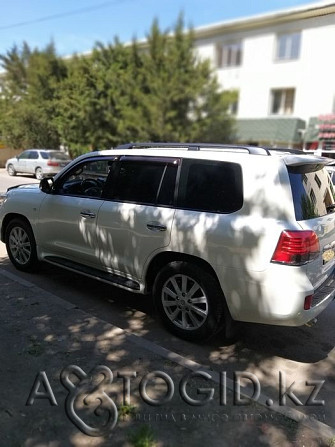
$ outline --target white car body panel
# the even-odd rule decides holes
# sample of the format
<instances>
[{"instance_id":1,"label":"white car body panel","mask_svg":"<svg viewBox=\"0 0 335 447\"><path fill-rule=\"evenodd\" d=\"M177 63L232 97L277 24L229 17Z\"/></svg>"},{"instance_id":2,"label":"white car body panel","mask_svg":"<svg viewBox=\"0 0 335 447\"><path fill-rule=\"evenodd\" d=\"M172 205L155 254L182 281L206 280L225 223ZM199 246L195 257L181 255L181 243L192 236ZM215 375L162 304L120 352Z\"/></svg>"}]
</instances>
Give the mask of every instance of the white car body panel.
<instances>
[{"instance_id":1,"label":"white car body panel","mask_svg":"<svg viewBox=\"0 0 335 447\"><path fill-rule=\"evenodd\" d=\"M103 201L98 199L86 198L78 198L73 201L73 197L58 195L46 195L40 206L38 224L36 228L36 232L39 236L39 252L41 257L50 256L58 256L65 257L74 261L80 259L82 263L96 268L99 267L99 260L97 250L97 218L99 210L102 205ZM94 217L90 217L90 213Z\"/></svg>"},{"instance_id":2,"label":"white car body panel","mask_svg":"<svg viewBox=\"0 0 335 447\"><path fill-rule=\"evenodd\" d=\"M146 260L152 258L156 251L168 246L170 242L172 224L175 210L171 208L154 207L129 203L123 203L111 201L105 201L100 208L97 224L97 235L99 251L97 256L104 270L126 275L137 281L142 282L142 290L144 287L144 267ZM151 231L147 226L148 224L157 225L164 225L167 231Z\"/></svg>"}]
</instances>

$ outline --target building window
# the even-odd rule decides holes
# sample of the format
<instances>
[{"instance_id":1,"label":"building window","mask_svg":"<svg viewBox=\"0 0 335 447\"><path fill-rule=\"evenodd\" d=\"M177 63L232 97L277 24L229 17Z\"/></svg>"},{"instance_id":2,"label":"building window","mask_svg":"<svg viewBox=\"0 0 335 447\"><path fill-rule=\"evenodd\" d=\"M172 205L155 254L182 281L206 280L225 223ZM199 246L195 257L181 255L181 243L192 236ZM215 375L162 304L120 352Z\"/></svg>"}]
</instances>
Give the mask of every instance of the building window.
<instances>
[{"instance_id":1,"label":"building window","mask_svg":"<svg viewBox=\"0 0 335 447\"><path fill-rule=\"evenodd\" d=\"M238 113L239 98L239 94L238 90L232 90L228 91L228 89L225 93L227 100L228 105L227 110L227 112L231 115L235 115L235 117Z\"/></svg>"},{"instance_id":2,"label":"building window","mask_svg":"<svg viewBox=\"0 0 335 447\"><path fill-rule=\"evenodd\" d=\"M231 42L233 43L221 44L217 45L217 64L218 68L233 67L240 66L242 62L242 42Z\"/></svg>"},{"instance_id":3,"label":"building window","mask_svg":"<svg viewBox=\"0 0 335 447\"><path fill-rule=\"evenodd\" d=\"M297 32L298 33L284 34L277 36L277 41L276 60L280 61L285 60L291 60L298 59L300 54L301 34Z\"/></svg>"},{"instance_id":4,"label":"building window","mask_svg":"<svg viewBox=\"0 0 335 447\"><path fill-rule=\"evenodd\" d=\"M292 115L293 113L294 107L295 89L274 89L271 93L271 114L278 115Z\"/></svg>"},{"instance_id":5,"label":"building window","mask_svg":"<svg viewBox=\"0 0 335 447\"><path fill-rule=\"evenodd\" d=\"M321 187L321 181L317 174L315 174L314 178L316 183L317 183L319 190Z\"/></svg>"},{"instance_id":6,"label":"building window","mask_svg":"<svg viewBox=\"0 0 335 447\"><path fill-rule=\"evenodd\" d=\"M231 116L232 115L236 116L238 112L238 97L237 99L230 103L228 107L228 112Z\"/></svg>"}]
</instances>

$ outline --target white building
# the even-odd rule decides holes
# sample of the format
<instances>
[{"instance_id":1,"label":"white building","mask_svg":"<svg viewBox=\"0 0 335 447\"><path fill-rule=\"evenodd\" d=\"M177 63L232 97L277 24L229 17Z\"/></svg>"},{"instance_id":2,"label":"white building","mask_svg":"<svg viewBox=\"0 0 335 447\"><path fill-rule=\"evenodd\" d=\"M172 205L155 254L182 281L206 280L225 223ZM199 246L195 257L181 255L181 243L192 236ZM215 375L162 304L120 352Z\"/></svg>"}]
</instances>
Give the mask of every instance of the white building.
<instances>
[{"instance_id":1,"label":"white building","mask_svg":"<svg viewBox=\"0 0 335 447\"><path fill-rule=\"evenodd\" d=\"M315 148L319 145L335 148L335 58L333 48L335 41L335 2L319 1L319 2L266 14L233 20L195 29L196 49L201 57L209 58L217 73L220 84L224 90L237 90L238 100L234 107L237 119L237 139L242 142L302 147L302 143L307 147Z\"/></svg>"}]
</instances>

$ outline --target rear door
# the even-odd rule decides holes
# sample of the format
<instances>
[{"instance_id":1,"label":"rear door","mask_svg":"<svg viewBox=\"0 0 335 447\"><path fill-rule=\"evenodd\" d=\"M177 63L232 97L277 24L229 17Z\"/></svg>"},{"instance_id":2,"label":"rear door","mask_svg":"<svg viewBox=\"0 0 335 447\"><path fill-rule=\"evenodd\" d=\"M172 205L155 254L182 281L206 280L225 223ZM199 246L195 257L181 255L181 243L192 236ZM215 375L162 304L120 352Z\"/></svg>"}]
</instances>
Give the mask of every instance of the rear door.
<instances>
[{"instance_id":1,"label":"rear door","mask_svg":"<svg viewBox=\"0 0 335 447\"><path fill-rule=\"evenodd\" d=\"M37 150L32 150L30 151L29 152L29 158L27 161L27 167L26 172L30 174L34 174L35 172L36 167L38 166L39 154Z\"/></svg>"},{"instance_id":2,"label":"rear door","mask_svg":"<svg viewBox=\"0 0 335 447\"><path fill-rule=\"evenodd\" d=\"M320 246L320 254L317 259L307 264L307 274L315 289L324 282L334 270L335 264L335 191L331 180L326 169L322 163L312 162L293 166L288 165L288 169L293 198L296 218L302 229L314 231L318 235Z\"/></svg>"},{"instance_id":3,"label":"rear door","mask_svg":"<svg viewBox=\"0 0 335 447\"><path fill-rule=\"evenodd\" d=\"M170 241L172 224L175 212L174 206L175 184L179 160L171 158L127 156L123 156L114 164L113 169L115 176L108 189L104 194L104 202L99 211L97 225L97 233L100 263L103 270L129 277L140 279L146 262L154 253L164 247L169 245Z\"/></svg>"}]
</instances>

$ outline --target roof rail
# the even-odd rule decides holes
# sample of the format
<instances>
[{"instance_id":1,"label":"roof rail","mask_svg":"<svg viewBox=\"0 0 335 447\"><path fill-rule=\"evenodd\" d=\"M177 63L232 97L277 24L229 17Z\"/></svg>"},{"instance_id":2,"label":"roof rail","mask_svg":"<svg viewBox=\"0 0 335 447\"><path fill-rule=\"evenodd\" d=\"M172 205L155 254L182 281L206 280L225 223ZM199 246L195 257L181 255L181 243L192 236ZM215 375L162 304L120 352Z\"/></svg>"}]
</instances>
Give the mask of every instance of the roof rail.
<instances>
[{"instance_id":1,"label":"roof rail","mask_svg":"<svg viewBox=\"0 0 335 447\"><path fill-rule=\"evenodd\" d=\"M272 155L271 153L277 153L301 155L306 155L306 152L302 151L304 150L296 149L285 148L279 147L280 148L272 147L266 147L266 148L270 153L270 155Z\"/></svg>"},{"instance_id":2,"label":"roof rail","mask_svg":"<svg viewBox=\"0 0 335 447\"><path fill-rule=\"evenodd\" d=\"M202 149L210 149L217 150L221 149L231 151L229 150L246 151L250 154L255 155L271 155L269 149L264 147L251 146L237 145L224 144L202 143L182 143L170 142L172 143L164 142L165 143L157 142L159 143L151 142L143 142L139 143L130 143L119 145L113 149L125 149L148 148L184 148L188 150L198 151Z\"/></svg>"}]
</instances>

